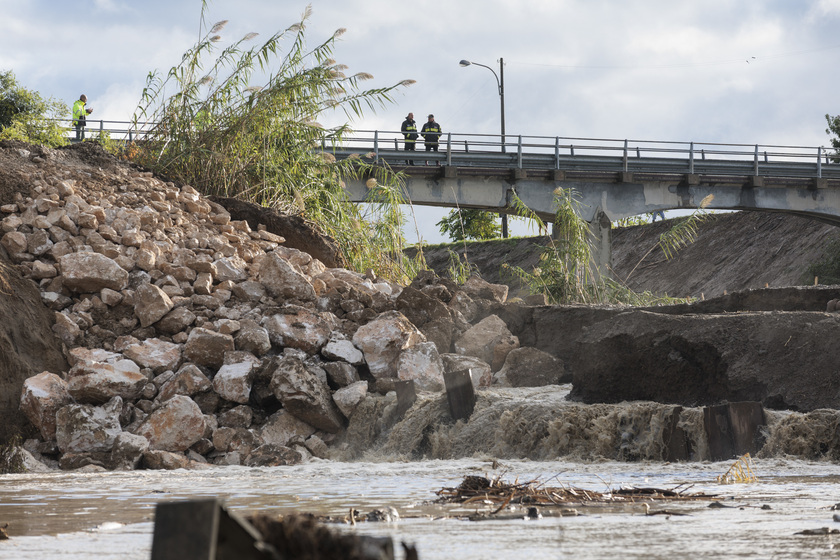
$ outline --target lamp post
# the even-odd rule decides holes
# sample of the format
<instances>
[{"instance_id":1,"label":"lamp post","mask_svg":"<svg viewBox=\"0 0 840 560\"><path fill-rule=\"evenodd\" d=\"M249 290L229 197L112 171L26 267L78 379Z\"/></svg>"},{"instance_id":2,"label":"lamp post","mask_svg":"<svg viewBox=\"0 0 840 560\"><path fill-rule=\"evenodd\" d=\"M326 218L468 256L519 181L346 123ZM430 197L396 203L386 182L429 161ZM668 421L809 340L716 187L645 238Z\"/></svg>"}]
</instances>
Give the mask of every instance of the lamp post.
<instances>
[{"instance_id":1,"label":"lamp post","mask_svg":"<svg viewBox=\"0 0 840 560\"><path fill-rule=\"evenodd\" d=\"M499 58L499 62L500 70L498 75L491 67L464 59L462 59L459 64L463 67L474 65L486 68L492 72L497 82L498 90L500 98L501 116L501 151L506 153L505 138L505 115L504 92L503 58ZM508 238L508 233L507 214L500 213L502 224L502 234L503 238Z\"/></svg>"}]
</instances>

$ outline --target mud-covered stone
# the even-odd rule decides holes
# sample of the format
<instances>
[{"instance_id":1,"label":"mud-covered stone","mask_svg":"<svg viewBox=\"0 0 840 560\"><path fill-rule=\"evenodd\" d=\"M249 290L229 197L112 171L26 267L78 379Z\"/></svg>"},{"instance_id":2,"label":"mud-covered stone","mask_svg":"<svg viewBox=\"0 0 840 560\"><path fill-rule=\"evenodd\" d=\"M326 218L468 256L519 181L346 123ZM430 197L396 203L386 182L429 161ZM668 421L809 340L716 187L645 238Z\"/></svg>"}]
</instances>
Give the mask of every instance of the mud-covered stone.
<instances>
[{"instance_id":1,"label":"mud-covered stone","mask_svg":"<svg viewBox=\"0 0 840 560\"><path fill-rule=\"evenodd\" d=\"M271 342L277 346L300 349L309 354L314 354L320 351L328 341L332 332L336 326L335 322L329 321L322 315L306 308L294 305L287 305L282 308L280 313L274 314L264 320L263 325L268 332Z\"/></svg>"},{"instance_id":2,"label":"mud-covered stone","mask_svg":"<svg viewBox=\"0 0 840 560\"><path fill-rule=\"evenodd\" d=\"M145 437L127 432L122 432L116 436L111 452L110 459L111 468L115 470L134 470L140 463L144 454L149 448L149 442Z\"/></svg>"},{"instance_id":3,"label":"mud-covered stone","mask_svg":"<svg viewBox=\"0 0 840 560\"><path fill-rule=\"evenodd\" d=\"M272 375L271 388L276 397L289 412L301 420L319 429L332 433L338 432L344 426L344 418L334 402L326 382L313 372L299 359L290 357L279 360Z\"/></svg>"},{"instance_id":4,"label":"mud-covered stone","mask_svg":"<svg viewBox=\"0 0 840 560\"><path fill-rule=\"evenodd\" d=\"M249 402L252 384L251 379L251 375L254 365L251 361L243 361L238 363L222 365L214 377L212 383L214 391L226 400L242 404Z\"/></svg>"},{"instance_id":5,"label":"mud-covered stone","mask_svg":"<svg viewBox=\"0 0 840 560\"><path fill-rule=\"evenodd\" d=\"M69 404L59 409L56 415L56 440L59 450L63 453L69 453L110 452L117 437L122 431L119 419L122 410L123 402L119 397L115 397L103 406L98 406L79 404Z\"/></svg>"},{"instance_id":6,"label":"mud-covered stone","mask_svg":"<svg viewBox=\"0 0 840 560\"><path fill-rule=\"evenodd\" d=\"M377 378L384 377L396 377L397 373L399 358L403 350L426 340L420 331L402 314L397 311L390 311L381 314L374 320L358 328L352 338L353 344L363 352L365 360L372 375Z\"/></svg>"},{"instance_id":7,"label":"mud-covered stone","mask_svg":"<svg viewBox=\"0 0 840 560\"><path fill-rule=\"evenodd\" d=\"M268 418L264 425L260 429L259 434L265 443L281 446L285 446L294 441L302 441L316 432L316 428L301 420L286 410L281 409Z\"/></svg>"},{"instance_id":8,"label":"mud-covered stone","mask_svg":"<svg viewBox=\"0 0 840 560\"><path fill-rule=\"evenodd\" d=\"M43 372L24 380L20 401L20 409L39 431L45 440L53 440L56 436L56 414L59 409L71 402L72 398L68 391L66 381L57 375L49 372Z\"/></svg>"},{"instance_id":9,"label":"mud-covered stone","mask_svg":"<svg viewBox=\"0 0 840 560\"><path fill-rule=\"evenodd\" d=\"M508 353L519 346L519 340L508 329L504 321L494 314L483 319L463 334L454 344L456 353L464 355L476 357L489 364L494 372L499 370L503 365Z\"/></svg>"},{"instance_id":10,"label":"mud-covered stone","mask_svg":"<svg viewBox=\"0 0 840 560\"><path fill-rule=\"evenodd\" d=\"M163 403L161 407L154 411L140 424L135 433L144 437L149 441L151 449L178 452L184 451L202 438L205 430L205 422L203 414L198 405L190 398L182 395L177 395Z\"/></svg>"},{"instance_id":11,"label":"mud-covered stone","mask_svg":"<svg viewBox=\"0 0 840 560\"><path fill-rule=\"evenodd\" d=\"M368 385L366 381L358 381L335 391L333 395L333 399L339 409L345 417L350 418L358 405L365 397L368 391Z\"/></svg>"},{"instance_id":12,"label":"mud-covered stone","mask_svg":"<svg viewBox=\"0 0 840 560\"><path fill-rule=\"evenodd\" d=\"M146 376L142 374L136 364L130 360L122 360L114 363L80 363L73 367L68 375L67 391L77 402L91 404L102 404L115 397L120 397L124 400L129 401L139 398L148 380Z\"/></svg>"},{"instance_id":13,"label":"mud-covered stone","mask_svg":"<svg viewBox=\"0 0 840 560\"><path fill-rule=\"evenodd\" d=\"M437 392L444 390L444 366L435 344L431 342L421 342L403 351L399 356L397 376L402 381L413 380L417 390Z\"/></svg>"},{"instance_id":14,"label":"mud-covered stone","mask_svg":"<svg viewBox=\"0 0 840 560\"><path fill-rule=\"evenodd\" d=\"M62 256L59 260L62 276L63 286L70 290L79 293L96 293L104 288L108 288L119 291L127 287L129 274L112 259L98 253L90 252L79 252Z\"/></svg>"},{"instance_id":15,"label":"mud-covered stone","mask_svg":"<svg viewBox=\"0 0 840 560\"><path fill-rule=\"evenodd\" d=\"M507 356L504 365L493 377L497 384L515 387L534 387L557 384L571 381L571 376L566 376L564 364L554 356L533 347L525 347L512 350Z\"/></svg>"},{"instance_id":16,"label":"mud-covered stone","mask_svg":"<svg viewBox=\"0 0 840 560\"><path fill-rule=\"evenodd\" d=\"M242 461L243 465L251 467L261 467L284 466L299 464L302 460L301 452L287 447L274 444L264 444L251 451Z\"/></svg>"},{"instance_id":17,"label":"mud-covered stone","mask_svg":"<svg viewBox=\"0 0 840 560\"><path fill-rule=\"evenodd\" d=\"M197 365L218 368L222 366L225 352L234 350L235 346L233 336L223 334L204 328L194 328L190 333L189 337L184 347L184 354L187 359Z\"/></svg>"}]
</instances>

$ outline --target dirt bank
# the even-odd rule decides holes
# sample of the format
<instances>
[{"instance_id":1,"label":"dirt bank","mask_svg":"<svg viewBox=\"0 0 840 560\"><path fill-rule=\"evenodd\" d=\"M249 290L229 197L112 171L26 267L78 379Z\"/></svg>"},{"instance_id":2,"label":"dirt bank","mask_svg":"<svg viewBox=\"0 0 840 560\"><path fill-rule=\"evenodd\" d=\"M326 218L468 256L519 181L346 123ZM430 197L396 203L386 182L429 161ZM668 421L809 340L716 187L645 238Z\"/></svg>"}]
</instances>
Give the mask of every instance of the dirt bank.
<instances>
[{"instance_id":1,"label":"dirt bank","mask_svg":"<svg viewBox=\"0 0 840 560\"><path fill-rule=\"evenodd\" d=\"M814 220L781 213L738 212L712 215L701 225L695 242L679 251L675 258L668 260L656 246L660 235L674 225L671 220L636 227L618 228L613 231L612 263L615 277L635 291L646 291L678 297L713 297L737 291L769 287L797 286L809 283L808 267L823 258L829 242L840 237L839 228ZM515 278L503 270L502 265L507 264L529 270L538 262L539 252L548 241L544 236L483 242L473 242L466 245L467 260L478 268L483 278L492 283L507 283L515 294L522 288ZM440 274L445 274L449 266L450 256L446 246L439 246L425 251L426 261ZM447 247L462 256L466 247L461 244Z\"/></svg>"}]
</instances>

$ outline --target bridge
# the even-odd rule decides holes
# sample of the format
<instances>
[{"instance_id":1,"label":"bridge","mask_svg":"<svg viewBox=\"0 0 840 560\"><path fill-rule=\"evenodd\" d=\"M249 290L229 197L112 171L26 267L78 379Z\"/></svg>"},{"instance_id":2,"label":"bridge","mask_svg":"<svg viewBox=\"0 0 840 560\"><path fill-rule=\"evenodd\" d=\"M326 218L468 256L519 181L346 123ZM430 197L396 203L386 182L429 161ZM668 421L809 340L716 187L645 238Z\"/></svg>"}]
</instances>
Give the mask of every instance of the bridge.
<instances>
[{"instance_id":1,"label":"bridge","mask_svg":"<svg viewBox=\"0 0 840 560\"><path fill-rule=\"evenodd\" d=\"M440 139L440 152L425 152L422 139L417 142L418 152L403 151L403 135L398 131L354 131L338 145L321 145L339 160L360 157L371 163L403 173L405 197L413 204L446 207L476 208L505 214L513 212L511 202L515 195L546 223L554 222L554 192L556 188L573 189L579 201L579 213L591 228L594 251L600 270L607 270L610 257L610 223L634 215L675 209L694 210L709 195L714 195L707 209L787 212L840 225L840 156L822 147L629 140L567 137L515 136L445 133ZM140 141L154 123L87 120L88 138L106 133L116 141ZM369 199L368 177L343 177L351 201L362 203Z\"/></svg>"},{"instance_id":2,"label":"bridge","mask_svg":"<svg viewBox=\"0 0 840 560\"><path fill-rule=\"evenodd\" d=\"M397 131L356 131L338 146L323 146L339 160L356 156L403 173L405 194L412 204L446 207L478 208L501 213L512 213L511 201L514 195L545 222L554 221L554 189L574 189L580 203L579 214L591 227L595 257L602 272L609 265L611 221L660 210L695 210L708 195L714 195L707 209L777 211L792 213L840 225L840 166L833 152L820 147L523 136L473 135L446 133L440 138L440 152L425 152L422 140L417 141L417 152L404 152L402 134ZM364 202L368 196L368 177L345 177L346 190L354 202Z\"/></svg>"}]
</instances>

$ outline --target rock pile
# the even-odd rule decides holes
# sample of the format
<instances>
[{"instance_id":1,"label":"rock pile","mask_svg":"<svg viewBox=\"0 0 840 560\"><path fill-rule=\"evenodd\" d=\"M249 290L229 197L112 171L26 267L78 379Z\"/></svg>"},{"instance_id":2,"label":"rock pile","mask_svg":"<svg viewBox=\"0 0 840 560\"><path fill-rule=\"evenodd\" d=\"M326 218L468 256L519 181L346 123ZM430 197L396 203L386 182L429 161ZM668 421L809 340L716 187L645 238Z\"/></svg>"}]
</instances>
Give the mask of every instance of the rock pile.
<instances>
[{"instance_id":1,"label":"rock pile","mask_svg":"<svg viewBox=\"0 0 840 560\"><path fill-rule=\"evenodd\" d=\"M504 303L508 289L473 277L461 287L425 272L406 287L341 268L329 268L306 253L284 245L284 238L260 226L255 230L188 186L178 186L118 163L107 172L93 167L61 167L59 157L46 150L36 154L19 149L24 174L13 203L2 205L0 245L17 268L39 286L43 303L56 314L53 330L65 347L69 371L45 371L25 380L19 407L42 436L25 444L33 459L50 468L77 469L183 468L207 463L252 466L292 464L313 456L330 457L360 402L387 394L398 380L413 380L418 391L441 391L446 370L470 369L477 388L496 382L520 383L523 360L540 362L540 383L558 379L563 366L533 348L506 367L506 358L517 355L519 343L497 316L478 318L481 300Z\"/></svg>"}]
</instances>

